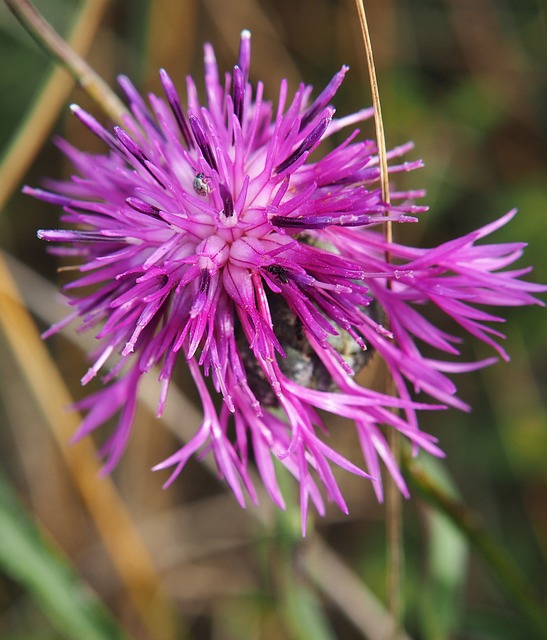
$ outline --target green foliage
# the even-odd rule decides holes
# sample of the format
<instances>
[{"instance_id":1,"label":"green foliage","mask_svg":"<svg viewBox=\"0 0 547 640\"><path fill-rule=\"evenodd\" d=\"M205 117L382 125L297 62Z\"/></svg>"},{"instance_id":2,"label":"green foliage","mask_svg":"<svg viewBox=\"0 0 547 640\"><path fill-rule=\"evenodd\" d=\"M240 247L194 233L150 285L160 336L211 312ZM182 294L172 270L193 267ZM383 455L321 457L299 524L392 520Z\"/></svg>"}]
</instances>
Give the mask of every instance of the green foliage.
<instances>
[{"instance_id":1,"label":"green foliage","mask_svg":"<svg viewBox=\"0 0 547 640\"><path fill-rule=\"evenodd\" d=\"M111 615L90 588L61 554L47 543L35 524L27 514L24 505L18 501L6 477L0 473L0 568L28 591L63 637L84 640L114 640L126 637Z\"/></svg>"}]
</instances>

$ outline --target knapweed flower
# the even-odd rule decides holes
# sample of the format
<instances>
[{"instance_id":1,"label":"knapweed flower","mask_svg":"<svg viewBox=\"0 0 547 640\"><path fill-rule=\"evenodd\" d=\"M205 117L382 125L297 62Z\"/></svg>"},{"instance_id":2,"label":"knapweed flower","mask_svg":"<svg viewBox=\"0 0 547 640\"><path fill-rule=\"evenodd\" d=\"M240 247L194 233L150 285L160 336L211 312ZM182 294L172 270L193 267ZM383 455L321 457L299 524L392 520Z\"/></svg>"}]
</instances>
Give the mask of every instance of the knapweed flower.
<instances>
[{"instance_id":1,"label":"knapweed flower","mask_svg":"<svg viewBox=\"0 0 547 640\"><path fill-rule=\"evenodd\" d=\"M522 254L523 244L477 244L510 219L514 212L468 235L431 249L412 248L385 240L384 223L416 222L415 214L426 210L411 203L421 192L393 192L391 205L382 202L376 143L358 140L354 125L372 116L371 108L337 119L331 103L348 70L344 66L314 100L311 86L301 85L290 100L286 82L281 83L277 106L263 99L263 85L249 83L250 33L242 32L238 64L230 75L219 76L212 46L205 45L206 107L200 103L194 82L188 78L185 109L166 71L160 73L166 100L151 94L147 105L126 77L120 80L133 114L111 132L76 105L72 112L109 147L109 155L90 155L60 140L58 144L80 174L65 182L49 182L46 190L26 188L26 192L63 208L68 229L40 231L38 237L60 244L56 253L79 260L80 277L66 287L75 311L49 334L78 316L86 328L96 331L102 347L82 383L87 383L108 363L104 388L78 403L87 413L75 438L82 438L119 413L117 426L102 448L107 473L116 465L130 436L140 377L158 366L161 385L158 414L162 412L176 361L186 360L203 405L204 420L192 439L155 469L174 468L167 485L179 474L193 453L212 451L220 473L243 506L245 491L256 500L248 463L252 458L274 503L284 507L273 460L278 459L299 482L303 524L310 498L322 515L325 495L344 511L348 510L332 472L332 464L370 479L382 499L381 460L405 495L406 486L385 438L385 430L394 429L410 440L413 450L442 455L433 438L419 429L415 411L453 406L466 409L447 373L470 371L493 361L464 363L457 360L460 338L440 330L421 313L428 303L441 309L466 331L507 357L495 339L503 336L490 325L503 320L483 307L537 304L531 293L544 288L519 279L528 269L504 270ZM354 423L365 464L345 458L328 445L322 417L326 412L347 418ZM391 396L359 386L353 378L373 354L384 359L398 392ZM413 145L407 144L388 152L391 174L421 167L421 161L396 162ZM422 355L419 345L428 345L453 357L445 362ZM325 142L335 134L339 143Z\"/></svg>"}]
</instances>

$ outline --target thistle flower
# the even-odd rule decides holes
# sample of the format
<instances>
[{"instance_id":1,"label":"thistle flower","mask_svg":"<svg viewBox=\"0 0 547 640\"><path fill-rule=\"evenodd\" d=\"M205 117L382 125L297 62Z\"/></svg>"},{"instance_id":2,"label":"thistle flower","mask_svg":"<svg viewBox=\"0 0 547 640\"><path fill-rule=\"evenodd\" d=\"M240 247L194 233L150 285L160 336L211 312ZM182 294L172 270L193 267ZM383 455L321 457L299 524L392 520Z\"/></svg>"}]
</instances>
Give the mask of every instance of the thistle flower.
<instances>
[{"instance_id":1,"label":"thistle flower","mask_svg":"<svg viewBox=\"0 0 547 640\"><path fill-rule=\"evenodd\" d=\"M513 212L473 233L431 249L412 248L384 240L382 224L410 222L427 208L411 204L422 192L397 192L388 206L381 198L377 149L373 141L359 141L353 126L373 115L370 108L337 120L331 103L348 70L344 66L314 100L310 86L301 85L290 102L286 82L281 83L277 108L263 99L263 84L249 84L250 33L242 32L238 65L221 81L211 45L205 45L206 106L201 106L193 80L188 78L186 110L165 70L160 72L166 100L151 94L148 106L127 78L119 79L133 112L120 127L107 131L93 117L75 105L72 112L110 149L109 155L89 155L60 140L58 145L80 174L65 182L48 182L48 190L26 188L26 192L63 208L68 229L40 231L38 237L61 245L54 252L80 261L80 278L66 286L74 311L65 321L49 329L48 336L78 316L84 328L96 331L102 347L82 381L85 385L109 362L104 388L78 403L87 413L74 439L82 438L119 413L118 425L101 449L107 473L116 465L130 436L140 377L158 365L161 387L157 414L161 416L176 361L185 358L203 405L204 420L192 439L155 469L173 468L168 486L194 453L212 451L220 473L243 506L245 489L253 501L257 500L248 469L252 457L273 502L284 508L273 460L277 459L299 482L303 528L309 499L323 515L325 495L345 512L347 508L330 465L370 478L381 501L381 460L405 496L406 485L386 441L385 429L395 429L410 441L414 450L442 456L434 438L420 430L416 416L417 409L466 408L446 374L470 371L495 361L464 363L457 360L460 338L440 330L420 313L426 303L438 306L467 332L508 358L496 339L504 337L490 325L503 320L482 307L539 304L531 294L546 288L519 279L528 269L502 271L520 257L524 244L476 244L511 219ZM350 461L328 446L319 410L350 419L355 426L366 465ZM385 360L398 392L393 396L358 386L353 377L374 353ZM396 162L413 147L409 143L389 151L390 173L417 169L421 161ZM311 154L327 139L350 127L344 140L313 160ZM418 343L425 343L452 357L449 361L434 360L421 354ZM213 396L222 396L219 410Z\"/></svg>"}]
</instances>

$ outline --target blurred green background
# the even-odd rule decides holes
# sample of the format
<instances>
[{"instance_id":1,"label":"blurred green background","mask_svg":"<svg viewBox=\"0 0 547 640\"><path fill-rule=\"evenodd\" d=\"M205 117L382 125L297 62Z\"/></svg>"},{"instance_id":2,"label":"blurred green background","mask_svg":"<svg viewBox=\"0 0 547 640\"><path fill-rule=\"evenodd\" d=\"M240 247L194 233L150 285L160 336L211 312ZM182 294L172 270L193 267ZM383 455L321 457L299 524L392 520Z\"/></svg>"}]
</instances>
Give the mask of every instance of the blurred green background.
<instances>
[{"instance_id":1,"label":"blurred green background","mask_svg":"<svg viewBox=\"0 0 547 640\"><path fill-rule=\"evenodd\" d=\"M81 148L97 151L102 147L69 115L68 104L74 100L104 120L100 111L80 89L66 90L61 75L42 97L55 66L0 3L0 201L0 249L6 262L1 273L0 415L0 639L106 638L227 640L254 639L382 638L382 611L374 608L374 597L386 603L386 515L364 480L338 473L351 513L347 517L332 509L314 523L305 543L300 538L296 506L283 515L249 507L245 513L203 464L193 461L172 488L162 492L163 475L148 470L178 446L177 438L143 405L129 449L111 481L96 479L93 452L80 444L67 451L71 427L62 380L72 398L83 397L78 381L86 369L85 339L74 333L49 340L44 351L28 318L42 331L58 311L57 284L67 279L36 236L36 229L58 226L58 211L18 193L22 184L39 185L42 176L67 177L70 170L50 140L56 131ZM546 5L540 0L366 0L366 7L376 60L388 147L413 139L412 158L424 158L425 169L401 177L397 185L427 189L429 210L418 227L405 227L401 241L430 246L490 222L515 206L520 213L495 239L530 243L521 266L534 264L531 280L547 283L547 148ZM203 41L213 42L221 69L230 69L236 59L240 30L248 27L253 33L251 79L265 81L267 98L276 99L280 78L287 77L293 90L302 79L320 89L344 63L352 68L335 102L339 116L371 104L364 55L354 3L340 0L36 0L36 6L67 37L80 18L80 38L91 42L86 58L112 85L120 72L129 75L141 90L159 92L158 67L166 67L184 96L184 77L190 72L201 86ZM545 311L535 307L504 310L511 363L459 377L460 396L474 408L471 415L452 411L422 417L422 427L438 436L448 458L430 471L464 500L528 579L539 602L546 602L547 510L547 435L545 415L547 340ZM528 621L457 530L416 496L404 504L404 625L414 639L511 640L536 637ZM174 404L167 422L195 424L196 410ZM356 446L353 435L333 423L332 442L349 452ZM464 346L464 357L476 359L492 355L471 341ZM15 314L10 278L14 278L24 302ZM188 380L180 369L180 386L184 390ZM286 495L295 494L295 487L287 481Z\"/></svg>"}]
</instances>

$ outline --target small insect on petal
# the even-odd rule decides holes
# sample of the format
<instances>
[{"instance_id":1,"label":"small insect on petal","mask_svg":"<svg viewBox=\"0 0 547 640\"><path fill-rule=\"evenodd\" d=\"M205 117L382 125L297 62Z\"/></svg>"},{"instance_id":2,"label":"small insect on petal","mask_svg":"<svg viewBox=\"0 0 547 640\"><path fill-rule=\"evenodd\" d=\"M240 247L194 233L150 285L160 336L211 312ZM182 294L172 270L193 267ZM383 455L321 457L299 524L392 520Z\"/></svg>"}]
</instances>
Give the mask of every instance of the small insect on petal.
<instances>
[{"instance_id":1,"label":"small insect on petal","mask_svg":"<svg viewBox=\"0 0 547 640\"><path fill-rule=\"evenodd\" d=\"M201 172L196 174L193 180L193 188L196 193L200 196L207 196L211 192L210 181L211 179Z\"/></svg>"}]
</instances>

